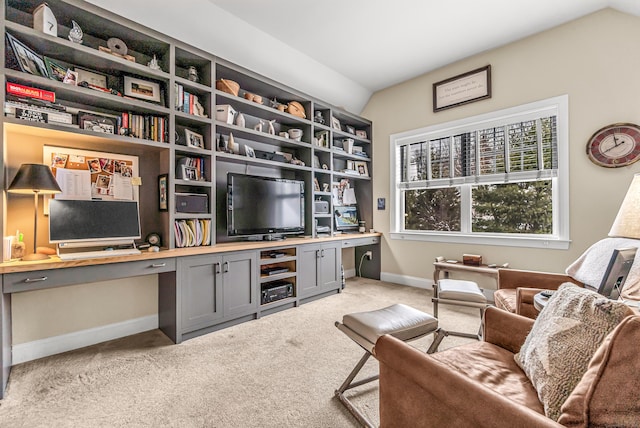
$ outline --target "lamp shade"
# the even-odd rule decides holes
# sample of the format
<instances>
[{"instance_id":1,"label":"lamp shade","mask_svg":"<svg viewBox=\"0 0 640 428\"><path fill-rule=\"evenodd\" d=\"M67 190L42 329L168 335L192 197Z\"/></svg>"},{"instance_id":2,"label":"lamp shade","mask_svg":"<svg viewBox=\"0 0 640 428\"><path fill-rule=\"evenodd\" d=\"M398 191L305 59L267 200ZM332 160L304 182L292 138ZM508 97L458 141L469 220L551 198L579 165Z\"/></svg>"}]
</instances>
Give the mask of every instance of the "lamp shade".
<instances>
[{"instance_id":1,"label":"lamp shade","mask_svg":"<svg viewBox=\"0 0 640 428\"><path fill-rule=\"evenodd\" d=\"M640 239L640 174L635 174L633 179L609 233L609 237L623 237L627 238Z\"/></svg>"},{"instance_id":2,"label":"lamp shade","mask_svg":"<svg viewBox=\"0 0 640 428\"><path fill-rule=\"evenodd\" d=\"M61 190L49 167L42 164L22 164L7 190L12 193L31 194L35 193L44 194L49 194L60 193Z\"/></svg>"}]
</instances>

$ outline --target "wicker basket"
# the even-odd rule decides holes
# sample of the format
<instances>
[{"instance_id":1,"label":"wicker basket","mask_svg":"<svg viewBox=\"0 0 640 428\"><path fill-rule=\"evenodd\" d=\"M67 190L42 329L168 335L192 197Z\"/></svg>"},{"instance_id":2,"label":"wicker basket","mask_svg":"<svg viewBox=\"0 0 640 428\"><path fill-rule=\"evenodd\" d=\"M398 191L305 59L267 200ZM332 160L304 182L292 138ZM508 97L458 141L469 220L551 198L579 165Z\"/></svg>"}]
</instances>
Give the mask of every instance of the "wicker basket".
<instances>
[{"instance_id":1,"label":"wicker basket","mask_svg":"<svg viewBox=\"0 0 640 428\"><path fill-rule=\"evenodd\" d=\"M240 86L237 82L231 80L225 79L220 79L216 81L216 89L217 89L223 92L231 94L238 97Z\"/></svg>"}]
</instances>

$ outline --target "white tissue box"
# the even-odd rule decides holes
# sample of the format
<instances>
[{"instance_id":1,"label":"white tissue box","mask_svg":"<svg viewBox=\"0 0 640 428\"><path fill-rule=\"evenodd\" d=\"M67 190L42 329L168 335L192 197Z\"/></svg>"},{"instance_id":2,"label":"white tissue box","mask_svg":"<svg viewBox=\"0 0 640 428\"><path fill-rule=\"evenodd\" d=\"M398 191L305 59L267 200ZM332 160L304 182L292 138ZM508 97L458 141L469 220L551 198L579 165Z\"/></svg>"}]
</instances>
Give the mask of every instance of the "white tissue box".
<instances>
[{"instance_id":1,"label":"white tissue box","mask_svg":"<svg viewBox=\"0 0 640 428\"><path fill-rule=\"evenodd\" d=\"M236 112L234 108L230 105L216 105L216 120L224 122L228 124L233 124L234 119Z\"/></svg>"}]
</instances>

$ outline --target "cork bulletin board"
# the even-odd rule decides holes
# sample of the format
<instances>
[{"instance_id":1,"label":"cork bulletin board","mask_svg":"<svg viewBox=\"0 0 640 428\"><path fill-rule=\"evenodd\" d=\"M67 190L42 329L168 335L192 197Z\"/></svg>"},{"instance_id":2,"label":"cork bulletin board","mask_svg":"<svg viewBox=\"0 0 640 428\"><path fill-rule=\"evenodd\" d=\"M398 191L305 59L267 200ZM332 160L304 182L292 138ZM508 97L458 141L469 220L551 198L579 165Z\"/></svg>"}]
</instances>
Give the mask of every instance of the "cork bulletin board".
<instances>
[{"instance_id":1,"label":"cork bulletin board","mask_svg":"<svg viewBox=\"0 0 640 428\"><path fill-rule=\"evenodd\" d=\"M54 196L58 199L82 199L119 200L139 201L139 162L136 156L52 146L44 145L43 150L43 163L50 166L55 177L64 192Z\"/></svg>"}]
</instances>

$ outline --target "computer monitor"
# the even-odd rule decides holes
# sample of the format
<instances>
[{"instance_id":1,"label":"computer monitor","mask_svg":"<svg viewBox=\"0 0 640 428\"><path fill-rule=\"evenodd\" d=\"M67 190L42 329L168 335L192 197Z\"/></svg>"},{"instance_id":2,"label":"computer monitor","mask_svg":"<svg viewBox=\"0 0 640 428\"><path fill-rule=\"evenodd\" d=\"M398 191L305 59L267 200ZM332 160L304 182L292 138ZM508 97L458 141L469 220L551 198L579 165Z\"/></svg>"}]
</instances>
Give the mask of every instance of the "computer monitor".
<instances>
[{"instance_id":1,"label":"computer monitor","mask_svg":"<svg viewBox=\"0 0 640 428\"><path fill-rule=\"evenodd\" d=\"M358 215L356 206L334 206L334 210L335 228L338 231L352 231L358 229Z\"/></svg>"},{"instance_id":2,"label":"computer monitor","mask_svg":"<svg viewBox=\"0 0 640 428\"><path fill-rule=\"evenodd\" d=\"M118 240L133 240L141 238L138 203L134 201L70 200L52 199L49 206L49 237L50 243L73 243Z\"/></svg>"},{"instance_id":3,"label":"computer monitor","mask_svg":"<svg viewBox=\"0 0 640 428\"><path fill-rule=\"evenodd\" d=\"M609 263L597 292L602 295L610 299L618 299L620 294L634 261L637 249L634 246L629 248L615 249Z\"/></svg>"}]
</instances>

